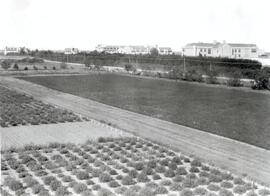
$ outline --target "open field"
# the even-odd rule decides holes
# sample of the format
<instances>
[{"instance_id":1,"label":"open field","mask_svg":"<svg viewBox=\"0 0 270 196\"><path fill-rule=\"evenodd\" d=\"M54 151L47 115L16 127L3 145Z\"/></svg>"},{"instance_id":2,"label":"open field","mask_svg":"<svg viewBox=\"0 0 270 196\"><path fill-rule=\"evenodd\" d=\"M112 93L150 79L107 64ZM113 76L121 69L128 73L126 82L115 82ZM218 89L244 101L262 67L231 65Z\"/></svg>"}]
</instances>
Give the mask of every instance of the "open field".
<instances>
[{"instance_id":1,"label":"open field","mask_svg":"<svg viewBox=\"0 0 270 196\"><path fill-rule=\"evenodd\" d=\"M22 125L27 125L31 124L32 125L58 123L88 120L88 119L74 114L73 112L57 108L51 105L45 104L40 101L35 100L31 97L24 94L21 94L13 90L0 86L0 127L6 127Z\"/></svg>"},{"instance_id":2,"label":"open field","mask_svg":"<svg viewBox=\"0 0 270 196\"><path fill-rule=\"evenodd\" d=\"M22 79L46 86L50 88L87 98L110 105L147 115L205 131L223 136L241 141L267 149L270 149L270 134L269 130L270 124L270 96L266 94L260 94L246 91L240 91L236 89L216 88L212 88L205 86L200 86L188 83L177 83L160 80L153 80L108 74L97 75L91 74L92 75L55 77L51 76L22 78Z\"/></svg>"},{"instance_id":3,"label":"open field","mask_svg":"<svg viewBox=\"0 0 270 196\"><path fill-rule=\"evenodd\" d=\"M170 122L131 112L83 98L53 90L39 85L9 77L0 77L0 83L21 92L26 93L44 102L59 106L73 111L89 118L109 123L119 128L133 133L141 137L160 143L183 153L193 155L202 159L221 168L224 168L236 174L243 174L248 175L248 177L257 181L270 185L270 152L267 150L229 139L194 129L175 124Z\"/></svg>"},{"instance_id":4,"label":"open field","mask_svg":"<svg viewBox=\"0 0 270 196\"><path fill-rule=\"evenodd\" d=\"M226 171L218 169L193 158L175 152L160 145L147 141L135 138L100 138L97 140L88 142L82 145L52 143L44 146L39 146L29 145L22 149L2 152L1 167L2 174L1 187L2 195L21 195L26 193L26 195L78 195L89 196L93 195L104 196L122 195L131 196L177 195L182 196L205 195L213 196L217 195L224 196L240 195L255 196L265 196L270 194L270 190L265 187L241 177L236 176Z\"/></svg>"}]
</instances>

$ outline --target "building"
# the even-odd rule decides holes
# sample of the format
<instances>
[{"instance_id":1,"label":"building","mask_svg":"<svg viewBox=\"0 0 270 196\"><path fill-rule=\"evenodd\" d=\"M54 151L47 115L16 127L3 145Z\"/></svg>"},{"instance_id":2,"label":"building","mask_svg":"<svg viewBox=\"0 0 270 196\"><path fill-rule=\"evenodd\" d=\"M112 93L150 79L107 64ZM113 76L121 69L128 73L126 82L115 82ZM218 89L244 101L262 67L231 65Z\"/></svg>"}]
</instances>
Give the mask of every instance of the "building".
<instances>
[{"instance_id":1,"label":"building","mask_svg":"<svg viewBox=\"0 0 270 196\"><path fill-rule=\"evenodd\" d=\"M5 54L3 55L14 54L19 54L20 52L20 48L18 47L5 47L3 53Z\"/></svg>"},{"instance_id":2,"label":"building","mask_svg":"<svg viewBox=\"0 0 270 196\"><path fill-rule=\"evenodd\" d=\"M65 48L64 53L65 54L78 54L79 52L78 48Z\"/></svg>"},{"instance_id":3,"label":"building","mask_svg":"<svg viewBox=\"0 0 270 196\"><path fill-rule=\"evenodd\" d=\"M171 55L172 53L172 49L169 47L158 47L158 51L160 55Z\"/></svg>"},{"instance_id":4,"label":"building","mask_svg":"<svg viewBox=\"0 0 270 196\"><path fill-rule=\"evenodd\" d=\"M225 42L221 43L214 41L216 42L210 43L201 43L203 42L193 43L187 44L183 49L183 55L188 56L200 56L217 57L238 58L257 58L259 54L259 50L257 46L254 44L233 43L227 43Z\"/></svg>"},{"instance_id":5,"label":"building","mask_svg":"<svg viewBox=\"0 0 270 196\"><path fill-rule=\"evenodd\" d=\"M159 48L156 46L152 46L134 45L127 46L119 45L98 45L96 48L97 51L100 52L104 52L113 54L114 53L129 54L138 55L142 54L142 55L146 54L150 54L151 47L152 48ZM169 53L169 48L165 48L165 46L163 50L162 48L162 51L164 54Z\"/></svg>"}]
</instances>

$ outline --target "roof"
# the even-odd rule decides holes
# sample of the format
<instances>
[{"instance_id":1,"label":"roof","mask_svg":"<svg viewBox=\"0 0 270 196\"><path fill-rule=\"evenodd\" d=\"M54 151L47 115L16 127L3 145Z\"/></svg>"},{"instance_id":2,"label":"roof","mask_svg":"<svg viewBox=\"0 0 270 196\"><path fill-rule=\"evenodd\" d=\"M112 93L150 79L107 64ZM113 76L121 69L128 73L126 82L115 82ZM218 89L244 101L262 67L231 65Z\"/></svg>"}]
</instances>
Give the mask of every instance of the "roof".
<instances>
[{"instance_id":1,"label":"roof","mask_svg":"<svg viewBox=\"0 0 270 196\"><path fill-rule=\"evenodd\" d=\"M228 43L228 45L230 45L232 47L257 47L256 44L249 44L235 43Z\"/></svg>"},{"instance_id":2,"label":"roof","mask_svg":"<svg viewBox=\"0 0 270 196\"><path fill-rule=\"evenodd\" d=\"M186 45L186 47L191 46L206 47L215 47L219 45L221 43L216 42L218 43L207 43L200 42L196 43L190 43Z\"/></svg>"}]
</instances>

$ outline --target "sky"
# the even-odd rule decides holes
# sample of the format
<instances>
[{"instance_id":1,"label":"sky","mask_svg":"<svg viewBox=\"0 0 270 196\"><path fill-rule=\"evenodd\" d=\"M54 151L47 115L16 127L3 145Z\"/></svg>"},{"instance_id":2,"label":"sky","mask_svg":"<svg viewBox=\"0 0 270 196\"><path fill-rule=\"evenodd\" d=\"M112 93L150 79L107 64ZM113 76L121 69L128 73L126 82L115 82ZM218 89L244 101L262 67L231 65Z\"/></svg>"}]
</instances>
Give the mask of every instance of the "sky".
<instances>
[{"instance_id":1,"label":"sky","mask_svg":"<svg viewBox=\"0 0 270 196\"><path fill-rule=\"evenodd\" d=\"M0 0L0 49L6 46L25 47L32 49L46 49L59 50L69 47L74 47L84 50L93 50L98 44L111 45L155 45L172 47L174 51L180 50L186 44L192 42L212 42L215 40L222 42L224 40L231 43L252 43L257 44L260 49L270 51L270 0Z\"/></svg>"}]
</instances>

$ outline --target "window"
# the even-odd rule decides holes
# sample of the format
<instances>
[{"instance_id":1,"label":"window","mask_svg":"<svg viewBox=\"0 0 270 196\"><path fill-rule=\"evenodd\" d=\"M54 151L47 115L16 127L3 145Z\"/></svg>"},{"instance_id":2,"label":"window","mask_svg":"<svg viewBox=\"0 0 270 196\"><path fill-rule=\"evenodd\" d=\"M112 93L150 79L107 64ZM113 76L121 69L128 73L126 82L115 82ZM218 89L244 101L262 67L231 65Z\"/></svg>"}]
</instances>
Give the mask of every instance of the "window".
<instances>
[{"instance_id":1,"label":"window","mask_svg":"<svg viewBox=\"0 0 270 196\"><path fill-rule=\"evenodd\" d=\"M241 51L239 48L238 50L239 54Z\"/></svg>"},{"instance_id":2,"label":"window","mask_svg":"<svg viewBox=\"0 0 270 196\"><path fill-rule=\"evenodd\" d=\"M206 52L206 49L204 49L204 52Z\"/></svg>"},{"instance_id":3,"label":"window","mask_svg":"<svg viewBox=\"0 0 270 196\"><path fill-rule=\"evenodd\" d=\"M208 49L208 54L211 54L211 49Z\"/></svg>"},{"instance_id":4,"label":"window","mask_svg":"<svg viewBox=\"0 0 270 196\"><path fill-rule=\"evenodd\" d=\"M256 53L257 52L256 48L252 48L251 51L252 53Z\"/></svg>"},{"instance_id":5,"label":"window","mask_svg":"<svg viewBox=\"0 0 270 196\"><path fill-rule=\"evenodd\" d=\"M234 49L232 49L232 55L234 55Z\"/></svg>"}]
</instances>

